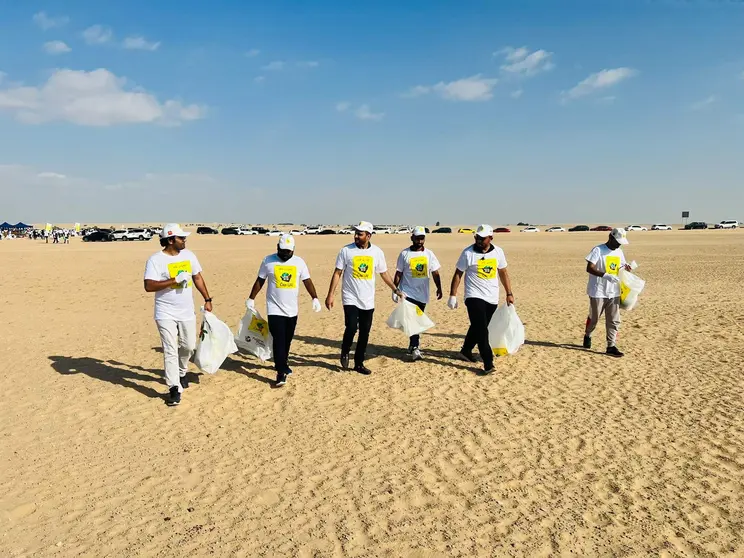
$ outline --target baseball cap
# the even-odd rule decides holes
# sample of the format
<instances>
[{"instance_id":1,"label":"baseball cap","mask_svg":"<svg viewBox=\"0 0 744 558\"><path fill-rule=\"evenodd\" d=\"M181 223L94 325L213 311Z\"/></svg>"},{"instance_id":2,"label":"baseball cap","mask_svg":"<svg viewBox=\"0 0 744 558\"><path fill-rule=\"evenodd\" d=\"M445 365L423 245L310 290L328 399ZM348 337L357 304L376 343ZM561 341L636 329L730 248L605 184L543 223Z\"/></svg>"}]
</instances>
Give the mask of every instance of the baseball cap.
<instances>
[{"instance_id":1,"label":"baseball cap","mask_svg":"<svg viewBox=\"0 0 744 558\"><path fill-rule=\"evenodd\" d=\"M477 236L484 238L492 236L494 232L492 227L487 224L482 224L478 226L478 227L476 232Z\"/></svg>"},{"instance_id":2,"label":"baseball cap","mask_svg":"<svg viewBox=\"0 0 744 558\"><path fill-rule=\"evenodd\" d=\"M179 224L175 223L171 223L164 225L162 231L160 235L161 238L178 237L184 238L190 235L191 233L183 231Z\"/></svg>"},{"instance_id":3,"label":"baseball cap","mask_svg":"<svg viewBox=\"0 0 744 558\"><path fill-rule=\"evenodd\" d=\"M372 223L365 221L361 221L360 223L352 227L354 230L359 231L371 233L373 233L373 227Z\"/></svg>"},{"instance_id":4,"label":"baseball cap","mask_svg":"<svg viewBox=\"0 0 744 558\"><path fill-rule=\"evenodd\" d=\"M611 236L616 240L617 240L619 244L624 245L629 244L626 231L624 228L614 228L611 232Z\"/></svg>"},{"instance_id":5,"label":"baseball cap","mask_svg":"<svg viewBox=\"0 0 744 558\"><path fill-rule=\"evenodd\" d=\"M294 237L290 234L283 234L279 237L278 244L278 248L281 249L294 251L295 247L295 242Z\"/></svg>"},{"instance_id":6,"label":"baseball cap","mask_svg":"<svg viewBox=\"0 0 744 558\"><path fill-rule=\"evenodd\" d=\"M425 227L421 226L415 226L413 230L412 235L415 236L424 236L426 235L426 231Z\"/></svg>"}]
</instances>

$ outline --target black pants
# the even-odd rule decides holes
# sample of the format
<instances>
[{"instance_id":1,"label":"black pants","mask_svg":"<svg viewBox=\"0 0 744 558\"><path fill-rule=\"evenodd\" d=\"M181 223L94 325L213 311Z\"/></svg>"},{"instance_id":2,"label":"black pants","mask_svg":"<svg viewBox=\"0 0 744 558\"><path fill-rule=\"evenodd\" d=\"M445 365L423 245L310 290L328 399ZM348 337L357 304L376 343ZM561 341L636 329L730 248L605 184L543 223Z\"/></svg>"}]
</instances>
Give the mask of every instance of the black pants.
<instances>
[{"instance_id":1,"label":"black pants","mask_svg":"<svg viewBox=\"0 0 744 558\"><path fill-rule=\"evenodd\" d=\"M288 317L276 315L268 315L269 330L273 338L273 351L274 367L276 371L286 374L289 370L288 361L288 357L291 343L294 335L297 322L297 316L292 317Z\"/></svg>"},{"instance_id":2,"label":"black pants","mask_svg":"<svg viewBox=\"0 0 744 558\"><path fill-rule=\"evenodd\" d=\"M409 349L418 348L420 343L420 335L417 334L410 337L409 345ZM410 298L404 299L414 304L419 307L423 312L426 308L426 304L415 300Z\"/></svg>"},{"instance_id":3,"label":"black pants","mask_svg":"<svg viewBox=\"0 0 744 558\"><path fill-rule=\"evenodd\" d=\"M490 368L493 364L493 354L488 337L488 326L492 317L498 306L477 298L467 298L465 302L470 322L469 328L463 344L462 351L470 354L477 344L481 358L486 369Z\"/></svg>"},{"instance_id":4,"label":"black pants","mask_svg":"<svg viewBox=\"0 0 744 558\"><path fill-rule=\"evenodd\" d=\"M364 363L366 350L373 319L374 309L364 310L352 305L344 305L345 328L342 345L342 355L346 355L350 353L352 343L357 330L359 331L354 359L355 366L359 366Z\"/></svg>"}]
</instances>

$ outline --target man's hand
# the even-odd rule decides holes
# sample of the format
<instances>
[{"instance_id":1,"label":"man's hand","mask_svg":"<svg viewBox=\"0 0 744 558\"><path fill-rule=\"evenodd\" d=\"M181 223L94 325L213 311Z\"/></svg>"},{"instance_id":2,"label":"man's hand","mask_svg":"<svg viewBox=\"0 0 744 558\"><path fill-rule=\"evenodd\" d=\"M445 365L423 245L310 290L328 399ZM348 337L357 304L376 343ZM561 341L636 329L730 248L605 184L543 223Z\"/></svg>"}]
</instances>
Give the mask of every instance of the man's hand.
<instances>
[{"instance_id":1,"label":"man's hand","mask_svg":"<svg viewBox=\"0 0 744 558\"><path fill-rule=\"evenodd\" d=\"M182 272L178 273L175 279L176 283L182 287L180 288L185 288L188 284L191 279L191 274L185 271L180 271Z\"/></svg>"},{"instance_id":2,"label":"man's hand","mask_svg":"<svg viewBox=\"0 0 744 558\"><path fill-rule=\"evenodd\" d=\"M443 297L443 293L441 288L438 288L436 292L436 296L437 300L441 300Z\"/></svg>"},{"instance_id":3,"label":"man's hand","mask_svg":"<svg viewBox=\"0 0 744 558\"><path fill-rule=\"evenodd\" d=\"M206 312L212 312L213 306L211 301L204 303L204 308Z\"/></svg>"},{"instance_id":4,"label":"man's hand","mask_svg":"<svg viewBox=\"0 0 744 558\"><path fill-rule=\"evenodd\" d=\"M507 294L506 296L506 300L507 306L511 306L514 305L514 295L512 294Z\"/></svg>"},{"instance_id":5,"label":"man's hand","mask_svg":"<svg viewBox=\"0 0 744 558\"><path fill-rule=\"evenodd\" d=\"M333 296L329 294L326 299L325 301L325 305L328 310L331 311L334 305L334 303Z\"/></svg>"},{"instance_id":6,"label":"man's hand","mask_svg":"<svg viewBox=\"0 0 744 558\"><path fill-rule=\"evenodd\" d=\"M250 298L249 298L247 299L246 300L246 308L251 310L255 310L255 300Z\"/></svg>"},{"instance_id":7,"label":"man's hand","mask_svg":"<svg viewBox=\"0 0 744 558\"><path fill-rule=\"evenodd\" d=\"M619 278L617 275L613 275L608 273L604 273L603 278L604 279L610 283L615 284L619 284L620 282Z\"/></svg>"},{"instance_id":8,"label":"man's hand","mask_svg":"<svg viewBox=\"0 0 744 558\"><path fill-rule=\"evenodd\" d=\"M631 272L633 268L632 267L630 264L625 264L624 268L626 271Z\"/></svg>"},{"instance_id":9,"label":"man's hand","mask_svg":"<svg viewBox=\"0 0 744 558\"><path fill-rule=\"evenodd\" d=\"M392 301L397 304L399 302L399 298L397 294L394 292L392 292Z\"/></svg>"},{"instance_id":10,"label":"man's hand","mask_svg":"<svg viewBox=\"0 0 744 558\"><path fill-rule=\"evenodd\" d=\"M450 296L447 304L450 309L454 310L459 307L458 306L458 302L456 296Z\"/></svg>"},{"instance_id":11,"label":"man's hand","mask_svg":"<svg viewBox=\"0 0 744 558\"><path fill-rule=\"evenodd\" d=\"M313 312L320 312L322 308L320 302L317 298L313 298L312 301L312 306Z\"/></svg>"}]
</instances>

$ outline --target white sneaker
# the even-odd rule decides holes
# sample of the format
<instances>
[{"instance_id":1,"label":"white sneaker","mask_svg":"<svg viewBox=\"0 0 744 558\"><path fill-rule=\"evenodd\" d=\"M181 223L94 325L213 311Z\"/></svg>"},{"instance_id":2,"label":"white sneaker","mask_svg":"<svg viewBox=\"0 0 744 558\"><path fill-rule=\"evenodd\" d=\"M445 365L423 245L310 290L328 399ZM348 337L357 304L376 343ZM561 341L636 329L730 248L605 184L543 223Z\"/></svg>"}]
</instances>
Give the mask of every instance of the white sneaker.
<instances>
[{"instance_id":1,"label":"white sneaker","mask_svg":"<svg viewBox=\"0 0 744 558\"><path fill-rule=\"evenodd\" d=\"M422 360L422 355L419 348L417 347L411 351L411 355L412 361Z\"/></svg>"}]
</instances>

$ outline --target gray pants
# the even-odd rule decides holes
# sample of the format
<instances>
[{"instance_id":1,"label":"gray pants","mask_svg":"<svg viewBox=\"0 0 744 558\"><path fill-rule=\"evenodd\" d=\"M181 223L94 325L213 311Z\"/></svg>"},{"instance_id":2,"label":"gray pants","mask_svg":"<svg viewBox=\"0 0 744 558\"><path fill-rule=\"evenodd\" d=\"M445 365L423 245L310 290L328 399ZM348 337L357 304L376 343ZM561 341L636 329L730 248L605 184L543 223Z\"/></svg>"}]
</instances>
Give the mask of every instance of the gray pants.
<instances>
[{"instance_id":1,"label":"gray pants","mask_svg":"<svg viewBox=\"0 0 744 558\"><path fill-rule=\"evenodd\" d=\"M166 385L170 388L177 387L181 393L183 390L179 379L185 376L188 370L188 364L196 345L196 318L186 321L164 320L156 320L157 327L160 334L163 350Z\"/></svg>"},{"instance_id":2,"label":"gray pants","mask_svg":"<svg viewBox=\"0 0 744 558\"><path fill-rule=\"evenodd\" d=\"M605 314L607 342L607 347L615 347L618 332L621 321L620 312L620 298L590 298L590 305L589 316L587 319L585 336L591 336L597 325L602 314Z\"/></svg>"}]
</instances>

